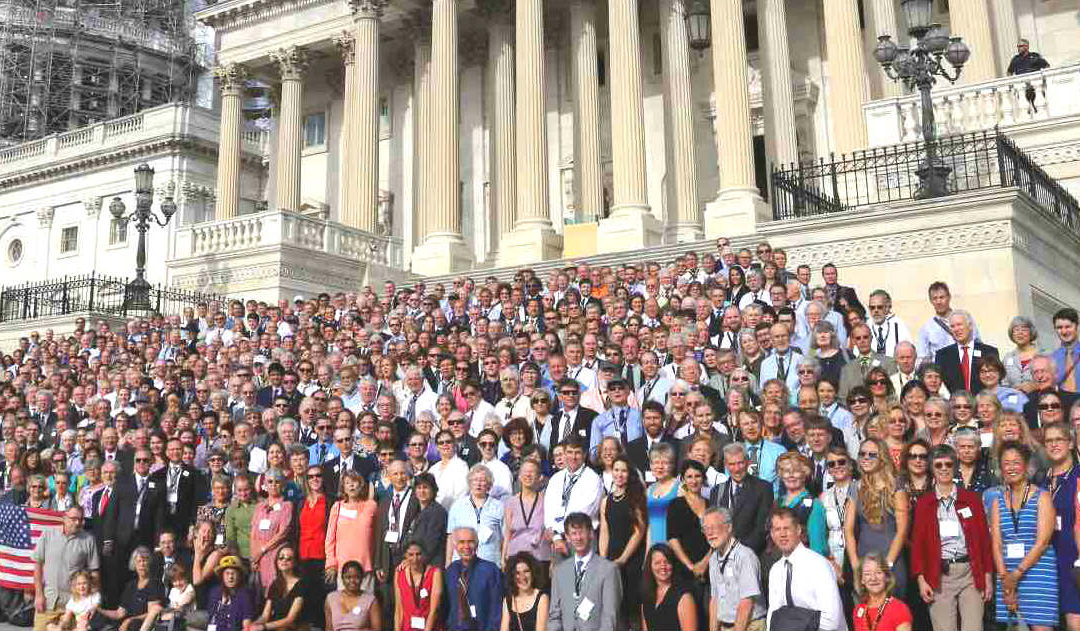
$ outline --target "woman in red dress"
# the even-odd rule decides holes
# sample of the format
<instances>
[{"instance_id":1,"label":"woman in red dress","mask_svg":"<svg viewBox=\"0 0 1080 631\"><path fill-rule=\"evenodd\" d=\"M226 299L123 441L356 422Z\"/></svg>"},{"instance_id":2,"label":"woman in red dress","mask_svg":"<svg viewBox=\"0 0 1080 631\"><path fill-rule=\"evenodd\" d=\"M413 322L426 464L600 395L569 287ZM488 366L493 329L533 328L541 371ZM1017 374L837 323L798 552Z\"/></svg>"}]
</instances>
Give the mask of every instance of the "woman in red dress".
<instances>
[{"instance_id":1,"label":"woman in red dress","mask_svg":"<svg viewBox=\"0 0 1080 631\"><path fill-rule=\"evenodd\" d=\"M441 570L436 566L428 563L422 545L416 541L411 541L405 551L405 558L394 577L394 599L395 603L394 626L395 631L430 631L435 628L442 595L442 585Z\"/></svg>"},{"instance_id":2,"label":"woman in red dress","mask_svg":"<svg viewBox=\"0 0 1080 631\"><path fill-rule=\"evenodd\" d=\"M860 559L855 576L855 588L861 600L854 608L853 619L853 631L912 631L912 615L906 604L892 595L896 581L882 554L878 552L873 552Z\"/></svg>"}]
</instances>

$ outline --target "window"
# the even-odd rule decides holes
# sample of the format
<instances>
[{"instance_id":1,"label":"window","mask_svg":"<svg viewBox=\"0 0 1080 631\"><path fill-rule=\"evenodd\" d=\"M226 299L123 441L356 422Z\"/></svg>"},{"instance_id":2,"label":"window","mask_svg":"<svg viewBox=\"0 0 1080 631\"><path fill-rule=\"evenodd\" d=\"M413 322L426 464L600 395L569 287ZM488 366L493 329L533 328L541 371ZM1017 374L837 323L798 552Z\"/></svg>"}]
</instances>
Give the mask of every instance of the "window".
<instances>
[{"instance_id":1,"label":"window","mask_svg":"<svg viewBox=\"0 0 1080 631\"><path fill-rule=\"evenodd\" d=\"M324 146L326 142L326 112L319 112L305 116L304 121L304 140L303 144L304 148Z\"/></svg>"},{"instance_id":2,"label":"window","mask_svg":"<svg viewBox=\"0 0 1080 631\"><path fill-rule=\"evenodd\" d=\"M75 252L78 247L78 226L70 226L70 227L63 228L61 235L60 248L60 254Z\"/></svg>"},{"instance_id":3,"label":"window","mask_svg":"<svg viewBox=\"0 0 1080 631\"><path fill-rule=\"evenodd\" d=\"M23 255L23 242L19 239L14 239L10 242L7 250L8 262L12 267L16 266L21 262Z\"/></svg>"},{"instance_id":4,"label":"window","mask_svg":"<svg viewBox=\"0 0 1080 631\"><path fill-rule=\"evenodd\" d=\"M109 238L109 246L127 243L127 235L128 221L125 219L119 219L113 218L110 223Z\"/></svg>"}]
</instances>

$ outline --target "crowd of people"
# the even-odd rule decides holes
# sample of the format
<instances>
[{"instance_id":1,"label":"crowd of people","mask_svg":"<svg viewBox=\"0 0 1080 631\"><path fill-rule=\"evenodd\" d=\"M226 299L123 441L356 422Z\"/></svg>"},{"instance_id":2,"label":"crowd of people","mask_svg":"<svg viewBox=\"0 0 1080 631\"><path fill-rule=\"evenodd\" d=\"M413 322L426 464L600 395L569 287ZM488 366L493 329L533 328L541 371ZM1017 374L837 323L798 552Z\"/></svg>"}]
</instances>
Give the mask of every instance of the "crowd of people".
<instances>
[{"instance_id":1,"label":"crowd of people","mask_svg":"<svg viewBox=\"0 0 1080 631\"><path fill-rule=\"evenodd\" d=\"M1059 310L1044 338L1029 318L1016 316L1006 331L980 331L970 313L952 306L949 286L928 280L928 319L915 329L893 313L888 289L843 286L835 265L787 270L787 254L764 243L736 251L721 238L715 255L685 254L673 262L561 268L542 278L524 269L510 282L461 278L445 285L381 288L279 301L196 304L181 314L132 319L119 329L78 318L73 329L32 334L1 356L2 503L62 512L62 527L45 531L33 548L33 590L0 589L0 611L11 620L32 606L34 629L261 631L275 629L532 630L963 629L1080 627L1078 576L1078 314L1072 307ZM997 349L981 337L1000 334L1012 347Z\"/></svg>"}]
</instances>

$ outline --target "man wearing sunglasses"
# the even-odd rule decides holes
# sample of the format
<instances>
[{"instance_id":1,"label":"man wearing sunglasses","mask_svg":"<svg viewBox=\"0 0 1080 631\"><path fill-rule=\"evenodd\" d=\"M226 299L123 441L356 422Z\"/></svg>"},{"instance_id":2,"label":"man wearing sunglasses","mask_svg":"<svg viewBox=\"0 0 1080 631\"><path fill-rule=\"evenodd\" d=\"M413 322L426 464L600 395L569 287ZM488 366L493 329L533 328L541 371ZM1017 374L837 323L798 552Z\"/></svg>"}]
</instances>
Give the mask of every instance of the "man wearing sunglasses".
<instances>
[{"instance_id":1,"label":"man wearing sunglasses","mask_svg":"<svg viewBox=\"0 0 1080 631\"><path fill-rule=\"evenodd\" d=\"M166 490L159 480L152 479L150 472L153 458L148 448L138 448L134 455L134 472L119 475L111 498L105 510L103 532L103 551L107 563L116 573L106 571L107 576L119 578L126 576L126 567L132 551L139 546L154 547L156 533L164 526L162 519L166 514L163 506ZM117 592L126 581L118 580Z\"/></svg>"},{"instance_id":2,"label":"man wearing sunglasses","mask_svg":"<svg viewBox=\"0 0 1080 631\"><path fill-rule=\"evenodd\" d=\"M556 384L556 390L558 394L559 410L552 413L551 422L541 431L540 442L550 452L557 445L563 442L571 436L583 442L588 442L593 421L598 416L597 412L580 406L581 386L577 380L569 378L565 378Z\"/></svg>"},{"instance_id":3,"label":"man wearing sunglasses","mask_svg":"<svg viewBox=\"0 0 1080 631\"><path fill-rule=\"evenodd\" d=\"M855 360L847 363L841 371L840 384L840 396L845 398L853 387L864 384L866 376L872 368L881 367L890 375L896 372L896 363L893 359L873 350L872 341L872 336L869 326L862 324L853 327L850 336L854 344Z\"/></svg>"}]
</instances>

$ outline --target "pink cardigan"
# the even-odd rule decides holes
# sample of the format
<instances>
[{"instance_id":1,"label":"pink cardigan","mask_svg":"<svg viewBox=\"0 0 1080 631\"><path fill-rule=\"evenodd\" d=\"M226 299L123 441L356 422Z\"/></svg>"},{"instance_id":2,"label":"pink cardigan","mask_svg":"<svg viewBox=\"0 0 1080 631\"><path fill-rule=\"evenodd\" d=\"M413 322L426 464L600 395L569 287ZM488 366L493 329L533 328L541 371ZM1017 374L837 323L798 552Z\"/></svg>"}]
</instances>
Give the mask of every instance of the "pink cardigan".
<instances>
[{"instance_id":1,"label":"pink cardigan","mask_svg":"<svg viewBox=\"0 0 1080 631\"><path fill-rule=\"evenodd\" d=\"M348 513L341 515L343 501L336 502L331 509L328 523L325 543L326 567L333 567L339 570L344 563L351 560L357 560L367 573L373 569L373 544L377 503L373 500L365 500L345 510L355 512L355 517Z\"/></svg>"}]
</instances>

